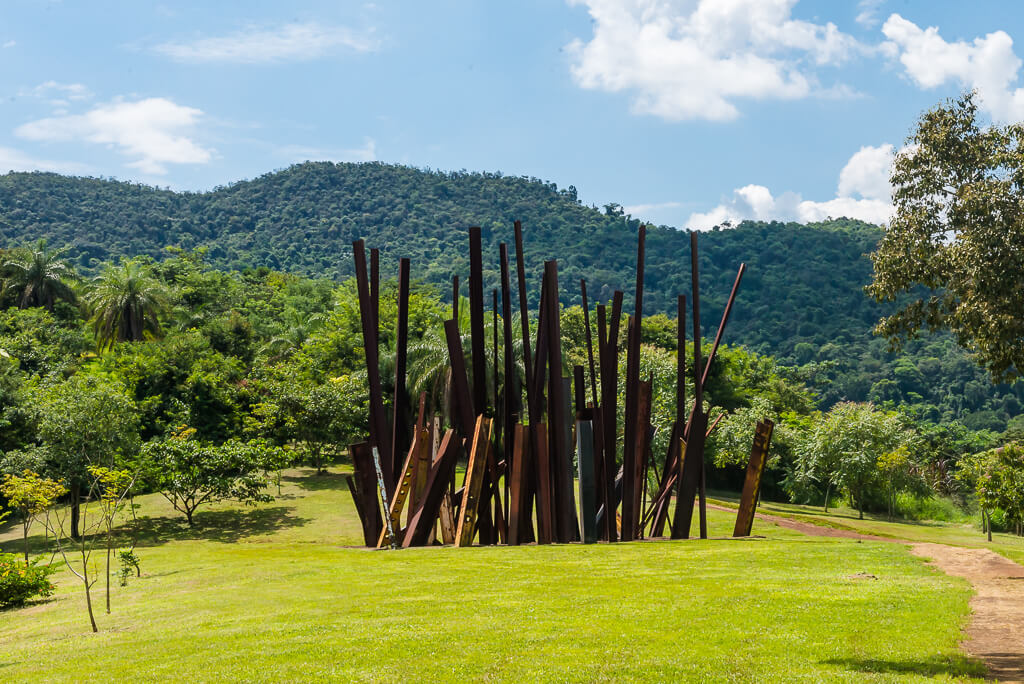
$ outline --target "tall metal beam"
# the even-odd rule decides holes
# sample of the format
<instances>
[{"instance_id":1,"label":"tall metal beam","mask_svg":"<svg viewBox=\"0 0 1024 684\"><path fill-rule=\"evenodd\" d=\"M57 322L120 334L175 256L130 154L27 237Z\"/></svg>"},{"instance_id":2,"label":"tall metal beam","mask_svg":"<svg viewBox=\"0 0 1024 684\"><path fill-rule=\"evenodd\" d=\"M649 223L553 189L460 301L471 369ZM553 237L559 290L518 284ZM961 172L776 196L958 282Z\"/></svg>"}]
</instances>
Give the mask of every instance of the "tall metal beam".
<instances>
[{"instance_id":1,"label":"tall metal beam","mask_svg":"<svg viewBox=\"0 0 1024 684\"><path fill-rule=\"evenodd\" d=\"M532 411L533 405L530 397L533 372L531 353L531 345L526 285L522 227L521 222L517 220L514 224L514 234L516 257L518 293L520 313L520 319L522 339L522 348L524 372L526 380L527 405Z\"/></svg>"},{"instance_id":2,"label":"tall metal beam","mask_svg":"<svg viewBox=\"0 0 1024 684\"><path fill-rule=\"evenodd\" d=\"M470 271L469 291L470 297L470 323L472 358L472 387L475 409L480 414L487 414L487 404L486 379L487 375L483 285L481 231L480 226L469 227Z\"/></svg>"},{"instance_id":3,"label":"tall metal beam","mask_svg":"<svg viewBox=\"0 0 1024 684\"><path fill-rule=\"evenodd\" d=\"M392 464L391 436L384 409L379 367L377 321L371 299L365 252L364 240L358 240L353 243L353 248L364 350L364 356L368 377L370 420L370 448L376 446L381 457L383 474L389 497L393 492L395 480Z\"/></svg>"},{"instance_id":4,"label":"tall metal beam","mask_svg":"<svg viewBox=\"0 0 1024 684\"><path fill-rule=\"evenodd\" d=\"M584 312L585 336L588 358L591 395L594 409L598 408L599 404L597 390L597 379L591 327L588 301L586 283L585 279L581 279L580 284L581 288L582 304Z\"/></svg>"},{"instance_id":5,"label":"tall metal beam","mask_svg":"<svg viewBox=\"0 0 1024 684\"><path fill-rule=\"evenodd\" d=\"M393 464L392 472L398 474L402 468L401 457L410 446L409 429L409 402L406 384L410 283L410 259L402 258L399 263L399 280L396 340L395 375L394 381L392 438Z\"/></svg>"}]
</instances>

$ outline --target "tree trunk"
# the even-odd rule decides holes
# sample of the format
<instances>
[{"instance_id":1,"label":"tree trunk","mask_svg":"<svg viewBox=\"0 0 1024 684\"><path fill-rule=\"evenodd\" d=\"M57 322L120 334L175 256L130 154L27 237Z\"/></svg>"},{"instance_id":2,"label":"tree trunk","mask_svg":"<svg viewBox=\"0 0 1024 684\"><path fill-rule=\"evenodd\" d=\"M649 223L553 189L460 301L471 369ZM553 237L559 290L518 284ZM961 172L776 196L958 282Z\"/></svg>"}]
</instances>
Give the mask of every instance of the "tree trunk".
<instances>
[{"instance_id":1,"label":"tree trunk","mask_svg":"<svg viewBox=\"0 0 1024 684\"><path fill-rule=\"evenodd\" d=\"M91 599L90 583L88 578L87 559L83 553L83 581L85 586L85 590L87 602L87 608L93 632L98 632L98 628L94 617Z\"/></svg>"},{"instance_id":2,"label":"tree trunk","mask_svg":"<svg viewBox=\"0 0 1024 684\"><path fill-rule=\"evenodd\" d=\"M111 550L111 531L108 526L106 557L106 575L105 582L106 604L106 613L110 614L111 610L110 589L110 572Z\"/></svg>"},{"instance_id":3,"label":"tree trunk","mask_svg":"<svg viewBox=\"0 0 1024 684\"><path fill-rule=\"evenodd\" d=\"M187 519L188 527L194 527L193 516L193 510L186 507L185 514Z\"/></svg>"},{"instance_id":4,"label":"tree trunk","mask_svg":"<svg viewBox=\"0 0 1024 684\"><path fill-rule=\"evenodd\" d=\"M830 492L832 484L829 482L826 487L825 499L824 506L824 512L828 513Z\"/></svg>"},{"instance_id":5,"label":"tree trunk","mask_svg":"<svg viewBox=\"0 0 1024 684\"><path fill-rule=\"evenodd\" d=\"M79 487L77 483L72 483L71 488L71 518L70 522L71 530L71 538L76 541L81 539L81 535L79 530L80 524L80 507L81 499Z\"/></svg>"},{"instance_id":6,"label":"tree trunk","mask_svg":"<svg viewBox=\"0 0 1024 684\"><path fill-rule=\"evenodd\" d=\"M26 519L23 524L24 544L24 558L27 566L29 562L29 543L28 539L29 523L29 519Z\"/></svg>"},{"instance_id":7,"label":"tree trunk","mask_svg":"<svg viewBox=\"0 0 1024 684\"><path fill-rule=\"evenodd\" d=\"M857 504L859 515L859 519L863 520L863 499L860 495L856 496L857 500Z\"/></svg>"}]
</instances>

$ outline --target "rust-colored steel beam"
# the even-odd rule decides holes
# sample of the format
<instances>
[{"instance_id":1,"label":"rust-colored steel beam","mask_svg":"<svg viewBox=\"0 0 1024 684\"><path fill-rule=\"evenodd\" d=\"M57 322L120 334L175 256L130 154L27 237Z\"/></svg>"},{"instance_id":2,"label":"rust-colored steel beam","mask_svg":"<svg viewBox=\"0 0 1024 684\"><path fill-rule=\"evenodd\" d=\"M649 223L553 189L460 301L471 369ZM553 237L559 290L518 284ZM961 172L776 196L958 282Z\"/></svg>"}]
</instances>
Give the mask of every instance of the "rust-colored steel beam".
<instances>
[{"instance_id":1,"label":"rust-colored steel beam","mask_svg":"<svg viewBox=\"0 0 1024 684\"><path fill-rule=\"evenodd\" d=\"M394 455L392 473L399 473L402 465L399 461L401 455L408 450L410 442L408 426L409 418L409 402L406 384L410 283L410 259L402 258L399 264L399 280L397 321L395 370L393 404L392 447Z\"/></svg>"},{"instance_id":2,"label":"rust-colored steel beam","mask_svg":"<svg viewBox=\"0 0 1024 684\"><path fill-rule=\"evenodd\" d=\"M469 390L461 339L456 320L445 321L444 325L449 356L455 407L461 434L468 436L473 427L477 413L474 409L472 396Z\"/></svg>"},{"instance_id":3,"label":"rust-colored steel beam","mask_svg":"<svg viewBox=\"0 0 1024 684\"><path fill-rule=\"evenodd\" d=\"M384 529L382 516L377 501L377 479L372 454L372 448L369 442L362 442L349 446L353 462L353 477L355 484L353 491L353 497L356 502L362 525L365 544L371 548L375 546L380 535ZM358 499L354 493L358 491Z\"/></svg>"},{"instance_id":4,"label":"rust-colored steel beam","mask_svg":"<svg viewBox=\"0 0 1024 684\"><path fill-rule=\"evenodd\" d=\"M392 455L391 436L384 409L379 368L377 319L372 304L367 273L365 246L363 240L358 240L353 243L353 248L365 359L368 378L370 418L370 447L376 446L382 460L382 470L389 494L393 491L395 480Z\"/></svg>"},{"instance_id":5,"label":"rust-colored steel beam","mask_svg":"<svg viewBox=\"0 0 1024 684\"><path fill-rule=\"evenodd\" d=\"M448 430L442 439L438 449L438 454L431 467L422 498L405 533L402 544L403 548L414 546L423 546L431 541L435 522L438 518L443 497L448 494L448 484L454 475L462 440L454 430Z\"/></svg>"},{"instance_id":6,"label":"rust-colored steel beam","mask_svg":"<svg viewBox=\"0 0 1024 684\"><path fill-rule=\"evenodd\" d=\"M636 466L637 447L642 438L636 431L639 399L638 394L640 382L639 376L640 348L642 336L643 290L645 255L646 225L640 225L638 234L634 314L629 320L624 415L622 535L624 541L634 540L639 522L634 496L637 491L635 480L638 476Z\"/></svg>"},{"instance_id":7,"label":"rust-colored steel beam","mask_svg":"<svg viewBox=\"0 0 1024 684\"><path fill-rule=\"evenodd\" d=\"M483 487L490 450L491 432L491 420L485 416L481 415L477 417L464 483L463 498L459 511L455 545L459 547L471 546L473 540L480 501L480 495Z\"/></svg>"},{"instance_id":8,"label":"rust-colored steel beam","mask_svg":"<svg viewBox=\"0 0 1024 684\"><path fill-rule=\"evenodd\" d=\"M755 515L761 479L769 448L774 425L773 421L767 420L757 422L751 453L745 478L738 512L733 534L734 537L741 537L750 536Z\"/></svg>"},{"instance_id":9,"label":"rust-colored steel beam","mask_svg":"<svg viewBox=\"0 0 1024 684\"><path fill-rule=\"evenodd\" d=\"M691 436L688 446L692 443L699 452L695 452L699 459L699 531L701 539L707 539L707 530L704 451L708 416L703 409L703 382L705 370L701 356L702 342L699 307L699 267L698 234L696 230L690 233L691 241L691 259L694 335L694 363L695 409L703 416L701 421L697 426L699 431Z\"/></svg>"},{"instance_id":10,"label":"rust-colored steel beam","mask_svg":"<svg viewBox=\"0 0 1024 684\"><path fill-rule=\"evenodd\" d=\"M378 248L370 248L370 291L371 309L375 330L379 330L379 313L380 291L380 256Z\"/></svg>"},{"instance_id":11,"label":"rust-colored steel beam","mask_svg":"<svg viewBox=\"0 0 1024 684\"><path fill-rule=\"evenodd\" d=\"M500 417L499 387L500 383L499 370L498 297L498 289L492 289L492 341L493 345L492 352L492 410L495 418ZM503 426L503 422L499 420L495 426L496 442L500 443ZM500 459L503 454L499 451L495 456Z\"/></svg>"},{"instance_id":12,"label":"rust-colored steel beam","mask_svg":"<svg viewBox=\"0 0 1024 684\"><path fill-rule=\"evenodd\" d=\"M599 406L597 384L597 379L591 327L588 301L586 283L585 279L581 279L580 284L581 288L582 304L584 312L585 338L587 349L589 369L589 375L591 391L591 398L595 409Z\"/></svg>"},{"instance_id":13,"label":"rust-colored steel beam","mask_svg":"<svg viewBox=\"0 0 1024 684\"><path fill-rule=\"evenodd\" d=\"M479 226L469 227L470 273L469 289L470 299L470 323L472 358L472 386L475 409L478 414L487 414L487 405L486 376L487 376L485 327L484 322L484 306L482 262L481 230Z\"/></svg>"},{"instance_id":14,"label":"rust-colored steel beam","mask_svg":"<svg viewBox=\"0 0 1024 684\"><path fill-rule=\"evenodd\" d=\"M586 403L586 389L584 377L584 367L576 364L573 368L574 407L575 414L579 414L587 408Z\"/></svg>"},{"instance_id":15,"label":"rust-colored steel beam","mask_svg":"<svg viewBox=\"0 0 1024 684\"><path fill-rule=\"evenodd\" d=\"M537 533L537 543L542 544L552 543L554 536L551 466L549 457L547 427L545 423L539 422L530 426L530 430L535 434L532 443L535 449L535 458L531 459L536 470L537 492L536 491L538 528Z\"/></svg>"},{"instance_id":16,"label":"rust-colored steel beam","mask_svg":"<svg viewBox=\"0 0 1024 684\"><path fill-rule=\"evenodd\" d=\"M633 484L636 443L635 435L636 425L638 378L633 373L633 360L639 356L633 347L635 317L630 317L627 324L627 370L625 383L622 468L622 492L621 535L622 541L634 541L634 509L633 502L634 488Z\"/></svg>"},{"instance_id":17,"label":"rust-colored steel beam","mask_svg":"<svg viewBox=\"0 0 1024 684\"><path fill-rule=\"evenodd\" d=\"M460 294L459 277L457 274L452 277L452 318L457 321L459 320L459 302Z\"/></svg>"},{"instance_id":18,"label":"rust-colored steel beam","mask_svg":"<svg viewBox=\"0 0 1024 684\"><path fill-rule=\"evenodd\" d=\"M560 311L557 265L556 261L546 261L545 266L545 276L547 280L548 314L546 321L546 331L549 354L548 361L549 380L548 401L548 418L550 449L553 471L556 523L556 539L560 542L571 542L575 535L573 524L575 506L573 492L573 478L570 455L567 450L566 437L570 426L566 412L569 401L562 375L562 359L560 325Z\"/></svg>"},{"instance_id":19,"label":"rust-colored steel beam","mask_svg":"<svg viewBox=\"0 0 1024 684\"><path fill-rule=\"evenodd\" d=\"M702 387L706 386L711 366L715 358L735 301L741 281L746 269L745 263L741 263L735 279L719 326L710 352L706 361L701 380Z\"/></svg>"},{"instance_id":20,"label":"rust-colored steel beam","mask_svg":"<svg viewBox=\"0 0 1024 684\"><path fill-rule=\"evenodd\" d=\"M414 490L421 449L428 437L424 431L415 435L401 470L401 477L391 499L387 504L387 509L391 524L390 528L394 531L397 545L402 543L401 515L407 503L410 503L410 510L414 509L417 503ZM382 549L388 540L387 529L381 532L377 544L377 549Z\"/></svg>"},{"instance_id":21,"label":"rust-colored steel beam","mask_svg":"<svg viewBox=\"0 0 1024 684\"><path fill-rule=\"evenodd\" d=\"M525 428L521 423L516 423L513 428L512 453L513 457L510 464L510 469L508 478L511 482L509 500L509 531L508 544L517 545L521 543L521 536L520 529L522 524L526 483L525 477L526 455L525 451L528 447L525 435Z\"/></svg>"},{"instance_id":22,"label":"rust-colored steel beam","mask_svg":"<svg viewBox=\"0 0 1024 684\"><path fill-rule=\"evenodd\" d=\"M607 329L604 322L605 307L599 308L599 349L601 380L601 415L602 445L604 452L604 480L603 485L605 489L603 520L604 538L613 543L618 537L616 518L618 503L615 481L618 470L617 456L618 356L618 339L623 295L622 291L615 291L610 318L607 321Z\"/></svg>"},{"instance_id":23,"label":"rust-colored steel beam","mask_svg":"<svg viewBox=\"0 0 1024 684\"><path fill-rule=\"evenodd\" d=\"M636 440L636 450L633 460L632 486L633 484L631 521L633 526L631 533L633 539L642 537L641 515L643 508L643 500L646 484L647 456L649 450L650 424L652 405L653 381L640 381L638 389L638 405L635 430ZM624 514L623 519L624 529L626 524Z\"/></svg>"},{"instance_id":24,"label":"rust-colored steel beam","mask_svg":"<svg viewBox=\"0 0 1024 684\"><path fill-rule=\"evenodd\" d=\"M695 400L686 437L686 448L677 485L677 499L672 534L673 538L688 538L692 520L692 504L703 475L703 456L707 416L703 409L703 389L702 385L703 369L701 359L701 337L699 295L698 244L696 232L691 232L691 261L694 365L693 372L695 388ZM706 502L702 501L700 508L705 515Z\"/></svg>"},{"instance_id":25,"label":"rust-colored steel beam","mask_svg":"<svg viewBox=\"0 0 1024 684\"><path fill-rule=\"evenodd\" d=\"M521 222L517 220L514 223L514 235L516 255L518 294L520 309L524 369L526 381L527 401L527 406L533 407L529 394L531 390L530 382L533 377L527 294L525 276L525 267L522 230Z\"/></svg>"},{"instance_id":26,"label":"rust-colored steel beam","mask_svg":"<svg viewBox=\"0 0 1024 684\"><path fill-rule=\"evenodd\" d=\"M511 511L512 501L511 487L513 466L519 453L516 449L516 440L521 436L521 432L515 430L521 399L517 379L512 338L510 268L507 243L500 243L499 248L502 297L503 351L503 389L501 406L502 410L501 419L503 423L505 470L506 518L510 527L509 536L510 540L514 516ZM523 501L520 497L517 510L522 509Z\"/></svg>"}]
</instances>

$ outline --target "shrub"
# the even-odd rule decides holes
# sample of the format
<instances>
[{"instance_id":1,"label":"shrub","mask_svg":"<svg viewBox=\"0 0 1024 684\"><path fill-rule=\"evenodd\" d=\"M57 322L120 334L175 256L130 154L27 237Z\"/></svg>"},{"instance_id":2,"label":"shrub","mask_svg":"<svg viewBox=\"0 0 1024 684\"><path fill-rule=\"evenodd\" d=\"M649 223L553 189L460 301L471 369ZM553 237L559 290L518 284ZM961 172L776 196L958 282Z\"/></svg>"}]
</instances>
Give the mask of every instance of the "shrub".
<instances>
[{"instance_id":1,"label":"shrub","mask_svg":"<svg viewBox=\"0 0 1024 684\"><path fill-rule=\"evenodd\" d=\"M49 565L40 565L37 560L27 563L14 554L0 554L0 607L19 606L34 598L48 597L53 594L55 587L49 578L57 569Z\"/></svg>"}]
</instances>

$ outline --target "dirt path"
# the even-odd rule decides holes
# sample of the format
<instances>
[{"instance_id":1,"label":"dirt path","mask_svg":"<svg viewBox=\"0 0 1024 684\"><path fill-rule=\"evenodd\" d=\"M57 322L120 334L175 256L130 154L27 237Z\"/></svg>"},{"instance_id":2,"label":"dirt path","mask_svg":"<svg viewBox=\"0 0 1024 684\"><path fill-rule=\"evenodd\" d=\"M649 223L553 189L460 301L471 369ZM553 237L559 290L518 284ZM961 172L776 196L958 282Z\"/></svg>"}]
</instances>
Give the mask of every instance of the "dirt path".
<instances>
[{"instance_id":1,"label":"dirt path","mask_svg":"<svg viewBox=\"0 0 1024 684\"><path fill-rule=\"evenodd\" d=\"M973 613L963 645L964 651L984 661L993 676L1002 682L1024 683L1024 567L986 549L970 549L930 543L917 543L910 546L914 554L931 560L933 564L947 574L968 579L976 591L969 603Z\"/></svg>"},{"instance_id":2,"label":"dirt path","mask_svg":"<svg viewBox=\"0 0 1024 684\"><path fill-rule=\"evenodd\" d=\"M882 541L908 544L915 555L927 559L946 574L964 578L971 582L975 592L970 601L972 615L962 647L969 654L983 661L994 678L1001 682L1024 684L1024 567L988 549L966 548L930 543L917 543L825 527L776 516L757 514L758 518L785 528L816 536L839 537ZM714 506L722 511L730 509Z\"/></svg>"}]
</instances>

